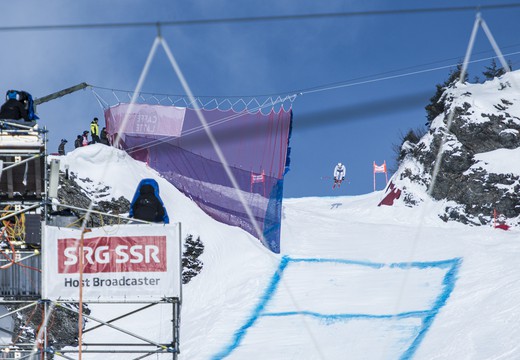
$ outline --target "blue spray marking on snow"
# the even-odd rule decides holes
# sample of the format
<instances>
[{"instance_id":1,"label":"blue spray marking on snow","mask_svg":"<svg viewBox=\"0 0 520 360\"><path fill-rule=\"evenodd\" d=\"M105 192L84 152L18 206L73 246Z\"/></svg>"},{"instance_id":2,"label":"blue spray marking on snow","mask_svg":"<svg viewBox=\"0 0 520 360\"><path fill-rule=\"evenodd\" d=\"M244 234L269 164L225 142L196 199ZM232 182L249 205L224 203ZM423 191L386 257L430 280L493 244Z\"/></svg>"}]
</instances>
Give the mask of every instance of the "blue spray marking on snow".
<instances>
[{"instance_id":1,"label":"blue spray marking on snow","mask_svg":"<svg viewBox=\"0 0 520 360\"><path fill-rule=\"evenodd\" d=\"M400 358L402 360L407 360L412 358L421 342L424 338L432 323L435 317L443 306L445 305L455 286L456 276L461 263L461 259L456 259L450 260L451 264L451 269L446 274L443 280L444 290L438 297L433 306L430 314L423 319L423 326L419 333L410 346Z\"/></svg>"},{"instance_id":2,"label":"blue spray marking on snow","mask_svg":"<svg viewBox=\"0 0 520 360\"><path fill-rule=\"evenodd\" d=\"M332 321L342 321L354 319L389 319L422 318L422 326L412 343L399 359L402 360L407 360L411 359L421 343L439 311L446 303L455 286L456 276L461 262L461 258L430 262L392 263L388 264L340 259L334 259L314 258L310 259L298 258L291 258L284 256L281 261L280 264L264 294L244 325L235 332L231 343L223 350L214 356L211 360L218 360L223 359L232 353L240 344L247 332L261 316L268 317L276 317L301 315L319 318L329 322ZM323 314L307 311L302 311L271 313L263 313L267 304L276 290L284 271L290 262L329 263L337 263L362 266L378 269L386 267L406 269L413 268L425 269L432 268L438 268L449 269L446 274L443 280L443 290L434 303L431 310L406 312L397 314L387 315L363 314Z\"/></svg>"},{"instance_id":3,"label":"blue spray marking on snow","mask_svg":"<svg viewBox=\"0 0 520 360\"><path fill-rule=\"evenodd\" d=\"M385 264L379 263L375 263L363 261L358 261L339 259L334 259L326 258L328 259L318 258L311 258L309 259L305 258L303 259L293 258L288 259L292 262L296 263L300 262L317 263L339 263L343 264L354 265L365 266L373 268L381 268L385 266Z\"/></svg>"},{"instance_id":4,"label":"blue spray marking on snow","mask_svg":"<svg viewBox=\"0 0 520 360\"><path fill-rule=\"evenodd\" d=\"M412 267L421 269L432 268L447 268L447 269L452 267L459 262L460 259L456 258L457 259L452 259L440 261L430 262L420 262L402 263L398 263L388 264L389 267L396 268L394 267L400 268L407 269Z\"/></svg>"},{"instance_id":5,"label":"blue spray marking on snow","mask_svg":"<svg viewBox=\"0 0 520 360\"><path fill-rule=\"evenodd\" d=\"M277 286L281 279L282 274L284 270L288 264L290 260L288 257L284 256L281 261L279 266L277 270L273 276L270 283L256 308L253 311L251 315L244 325L239 329L235 333L233 337L232 343L228 346L224 350L217 354L211 359L215 360L222 359L229 355L230 353L238 347L243 338L246 334L247 330L251 327L258 318L268 302L272 296L273 292L276 290Z\"/></svg>"},{"instance_id":6,"label":"blue spray marking on snow","mask_svg":"<svg viewBox=\"0 0 520 360\"><path fill-rule=\"evenodd\" d=\"M323 314L314 312L306 311L283 312L275 313L265 313L260 316L267 317L280 317L285 316L304 315L318 318L326 320L339 320L362 319L391 319L395 318L399 319L421 317L429 315L431 312L429 309L424 311L420 311L406 312L393 315L394 314L383 314L379 315L369 314Z\"/></svg>"},{"instance_id":7,"label":"blue spray marking on snow","mask_svg":"<svg viewBox=\"0 0 520 360\"><path fill-rule=\"evenodd\" d=\"M300 258L302 259L294 258L288 259L292 262L327 263L339 263L343 264L364 266L378 269L379 268L389 267L390 268L400 268L404 269L415 268L423 269L430 268L449 268L453 266L454 262L459 259L452 259L439 261L425 262L396 263L377 263L365 261L359 261L340 259L326 258L328 259L320 258Z\"/></svg>"}]
</instances>

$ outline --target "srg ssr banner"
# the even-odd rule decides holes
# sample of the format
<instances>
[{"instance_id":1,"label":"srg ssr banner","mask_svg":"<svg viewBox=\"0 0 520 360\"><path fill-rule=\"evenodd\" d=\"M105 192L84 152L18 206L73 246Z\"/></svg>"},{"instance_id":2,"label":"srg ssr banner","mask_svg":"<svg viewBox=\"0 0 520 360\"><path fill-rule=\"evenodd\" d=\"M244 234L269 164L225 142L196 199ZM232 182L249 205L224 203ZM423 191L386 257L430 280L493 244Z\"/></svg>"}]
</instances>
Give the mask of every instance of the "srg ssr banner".
<instances>
[{"instance_id":1,"label":"srg ssr banner","mask_svg":"<svg viewBox=\"0 0 520 360\"><path fill-rule=\"evenodd\" d=\"M90 229L83 236L82 253L81 257L81 231L77 229L61 228L45 225L45 234L42 252L43 260L43 289L42 294L45 299L58 300L78 301L81 287L84 301L155 301L167 297L181 297L181 264L179 224L163 225L131 225L106 226L101 228Z\"/></svg>"}]
</instances>

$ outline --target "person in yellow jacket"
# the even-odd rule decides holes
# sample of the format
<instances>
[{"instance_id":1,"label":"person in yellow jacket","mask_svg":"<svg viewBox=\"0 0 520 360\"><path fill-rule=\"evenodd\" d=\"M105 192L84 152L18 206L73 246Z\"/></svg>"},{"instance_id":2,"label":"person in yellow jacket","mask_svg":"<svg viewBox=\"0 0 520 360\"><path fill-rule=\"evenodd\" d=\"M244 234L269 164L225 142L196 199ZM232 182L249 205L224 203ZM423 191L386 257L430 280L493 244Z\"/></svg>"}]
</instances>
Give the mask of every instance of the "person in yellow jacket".
<instances>
[{"instance_id":1,"label":"person in yellow jacket","mask_svg":"<svg viewBox=\"0 0 520 360\"><path fill-rule=\"evenodd\" d=\"M95 117L94 118L90 125L90 129L92 140L92 144L98 143L100 142L99 133L98 119L99 118Z\"/></svg>"}]
</instances>

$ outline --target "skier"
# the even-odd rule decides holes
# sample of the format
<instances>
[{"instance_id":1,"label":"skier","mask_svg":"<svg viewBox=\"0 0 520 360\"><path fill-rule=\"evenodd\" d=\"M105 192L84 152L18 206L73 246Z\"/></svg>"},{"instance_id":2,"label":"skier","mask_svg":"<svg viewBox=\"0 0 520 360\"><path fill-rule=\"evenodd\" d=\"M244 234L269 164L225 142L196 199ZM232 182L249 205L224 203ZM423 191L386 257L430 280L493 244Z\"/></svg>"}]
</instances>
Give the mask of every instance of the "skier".
<instances>
[{"instance_id":1,"label":"skier","mask_svg":"<svg viewBox=\"0 0 520 360\"><path fill-rule=\"evenodd\" d=\"M66 139L62 139L60 145L58 147L58 151L59 155L65 155L65 145L68 141Z\"/></svg>"},{"instance_id":2,"label":"skier","mask_svg":"<svg viewBox=\"0 0 520 360\"><path fill-rule=\"evenodd\" d=\"M333 188L338 187L340 187L341 183L345 178L346 170L344 165L340 162L335 166L334 171L334 173L333 178L334 176L334 181Z\"/></svg>"}]
</instances>

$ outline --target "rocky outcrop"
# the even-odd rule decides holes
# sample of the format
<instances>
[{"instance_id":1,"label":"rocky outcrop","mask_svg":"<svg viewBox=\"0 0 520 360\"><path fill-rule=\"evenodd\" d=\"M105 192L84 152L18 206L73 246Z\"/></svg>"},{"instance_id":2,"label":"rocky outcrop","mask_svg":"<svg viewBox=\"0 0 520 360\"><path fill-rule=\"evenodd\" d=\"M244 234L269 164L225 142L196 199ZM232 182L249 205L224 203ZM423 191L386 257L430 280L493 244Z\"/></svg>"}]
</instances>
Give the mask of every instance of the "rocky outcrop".
<instances>
[{"instance_id":1,"label":"rocky outcrop","mask_svg":"<svg viewBox=\"0 0 520 360\"><path fill-rule=\"evenodd\" d=\"M46 311L50 314L47 323L47 339L50 349L57 350L67 346L78 346L78 304L68 303L63 303L58 306L54 306L51 310L49 302L48 307L42 302L28 308L26 304L7 304L6 307L9 311L16 311L14 318L14 327L12 340L13 348L17 348L17 344L28 344L35 343L38 336L38 331L41 327L43 323L43 315ZM87 305L83 305L83 313L89 316L90 310ZM53 353L47 353L47 359L54 359ZM87 319L84 319L84 328L87 321ZM20 348L25 348L25 345L21 345ZM69 307L72 311L64 309Z\"/></svg>"},{"instance_id":2,"label":"rocky outcrop","mask_svg":"<svg viewBox=\"0 0 520 360\"><path fill-rule=\"evenodd\" d=\"M130 207L130 201L122 196L117 199L110 197L110 187L103 184L95 184L89 178L81 179L81 183L90 185L88 189L79 185L77 176L73 173L68 176L63 172L60 177L60 186L58 190L58 199L59 203L68 205L83 209L88 209L92 200L93 202L93 210L114 215L123 215L128 214ZM91 214L88 224L89 227L97 227L114 224L126 223L127 220L111 216L98 214ZM71 212L79 219L83 219L85 211L72 209Z\"/></svg>"},{"instance_id":3,"label":"rocky outcrop","mask_svg":"<svg viewBox=\"0 0 520 360\"><path fill-rule=\"evenodd\" d=\"M428 196L438 201L446 201L444 212L438 215L445 221L458 221L465 224L484 225L493 221L493 214L495 210L506 222L515 225L520 223L520 176L515 170L507 171L507 162L513 163L519 160L513 156L519 154L520 144L520 94L510 84L520 79L520 73L509 73L498 79L481 84L456 84L445 92L446 110L433 121L429 130L416 144L405 142L401 148L402 161L392 180L396 187L403 191L402 201L409 206L417 205ZM497 170L489 167L490 159L500 158L500 162L506 165L506 170ZM449 129L447 122L453 111L453 117ZM434 171L438 162L438 172Z\"/></svg>"}]
</instances>

